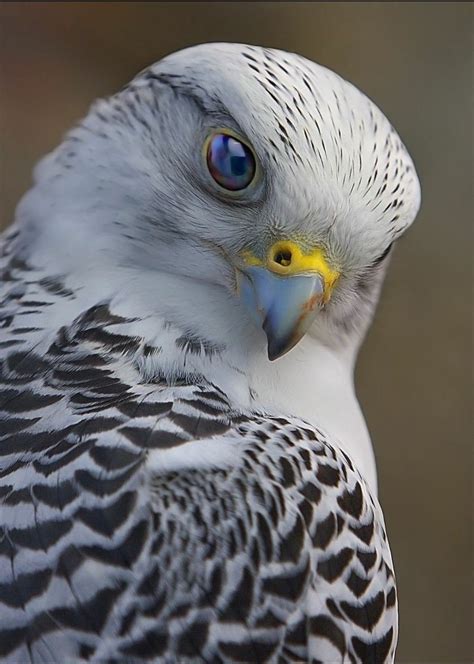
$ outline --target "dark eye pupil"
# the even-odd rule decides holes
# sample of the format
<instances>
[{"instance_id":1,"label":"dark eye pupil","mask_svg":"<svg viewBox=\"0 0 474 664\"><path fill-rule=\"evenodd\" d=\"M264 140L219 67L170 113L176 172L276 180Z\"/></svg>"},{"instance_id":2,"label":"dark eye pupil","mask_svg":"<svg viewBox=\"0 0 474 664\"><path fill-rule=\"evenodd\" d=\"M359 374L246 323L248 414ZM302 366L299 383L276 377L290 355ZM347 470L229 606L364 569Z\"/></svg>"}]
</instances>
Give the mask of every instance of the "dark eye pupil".
<instances>
[{"instance_id":1,"label":"dark eye pupil","mask_svg":"<svg viewBox=\"0 0 474 664\"><path fill-rule=\"evenodd\" d=\"M255 174L255 160L251 151L245 144L227 134L216 134L210 140L207 153L207 162L210 173L216 182L226 189L235 191L247 187L253 179Z\"/></svg>"}]
</instances>

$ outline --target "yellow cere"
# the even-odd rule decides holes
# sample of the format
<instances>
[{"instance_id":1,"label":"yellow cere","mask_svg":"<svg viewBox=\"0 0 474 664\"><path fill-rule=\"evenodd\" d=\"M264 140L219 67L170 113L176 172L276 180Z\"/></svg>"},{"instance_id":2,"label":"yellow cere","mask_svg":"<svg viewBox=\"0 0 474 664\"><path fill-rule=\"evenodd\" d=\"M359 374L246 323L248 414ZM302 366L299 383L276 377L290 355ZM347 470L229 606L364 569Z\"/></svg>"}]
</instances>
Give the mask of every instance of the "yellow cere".
<instances>
[{"instance_id":1,"label":"yellow cere","mask_svg":"<svg viewBox=\"0 0 474 664\"><path fill-rule=\"evenodd\" d=\"M338 271L330 267L326 259L324 252L320 247L316 247L308 253L304 253L296 243L284 240L277 242L270 247L265 261L260 260L249 251L243 252L242 257L247 265L260 266L265 267L276 274L283 276L292 276L310 273L316 273L324 278L325 286L325 290L328 296L340 274Z\"/></svg>"}]
</instances>

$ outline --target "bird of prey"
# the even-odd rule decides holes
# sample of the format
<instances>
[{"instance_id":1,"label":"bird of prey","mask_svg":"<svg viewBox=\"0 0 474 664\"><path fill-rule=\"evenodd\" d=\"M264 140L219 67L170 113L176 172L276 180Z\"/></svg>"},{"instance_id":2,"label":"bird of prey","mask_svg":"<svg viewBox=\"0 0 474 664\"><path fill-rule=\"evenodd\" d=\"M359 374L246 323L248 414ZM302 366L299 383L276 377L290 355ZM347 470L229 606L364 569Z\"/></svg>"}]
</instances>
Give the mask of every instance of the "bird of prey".
<instances>
[{"instance_id":1,"label":"bird of prey","mask_svg":"<svg viewBox=\"0 0 474 664\"><path fill-rule=\"evenodd\" d=\"M172 54L145 70L115 96L95 103L86 118L36 167L33 186L19 205L15 221L2 238L0 452L0 658L5 662L325 662L393 662L397 638L397 599L392 561L377 492L373 450L353 388L353 366L379 296L391 246L415 218L420 199L419 181L405 146L380 110L355 87L327 69L292 53L239 44L204 44Z\"/></svg>"}]
</instances>

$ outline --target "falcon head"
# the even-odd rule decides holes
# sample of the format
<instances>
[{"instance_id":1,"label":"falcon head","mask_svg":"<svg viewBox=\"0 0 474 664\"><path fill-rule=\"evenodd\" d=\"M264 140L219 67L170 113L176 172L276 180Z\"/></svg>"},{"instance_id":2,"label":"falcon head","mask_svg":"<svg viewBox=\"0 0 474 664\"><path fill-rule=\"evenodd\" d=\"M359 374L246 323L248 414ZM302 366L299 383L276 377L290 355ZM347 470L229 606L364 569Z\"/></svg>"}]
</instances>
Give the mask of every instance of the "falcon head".
<instances>
[{"instance_id":1,"label":"falcon head","mask_svg":"<svg viewBox=\"0 0 474 664\"><path fill-rule=\"evenodd\" d=\"M348 336L360 341L376 302L390 248L414 219L420 204L420 187L413 163L396 132L378 108L355 87L327 69L294 54L271 49L233 44L204 44L172 54L139 74L126 88L108 100L97 102L87 117L37 169L37 191L48 187L50 204L36 204L36 219L47 216L52 230L48 244L60 242L65 271L85 269L89 259L109 261L150 274L167 273L212 285L225 292L230 314L237 310L244 324L265 332L269 359L276 359L293 347L306 332L331 345Z\"/></svg>"}]
</instances>

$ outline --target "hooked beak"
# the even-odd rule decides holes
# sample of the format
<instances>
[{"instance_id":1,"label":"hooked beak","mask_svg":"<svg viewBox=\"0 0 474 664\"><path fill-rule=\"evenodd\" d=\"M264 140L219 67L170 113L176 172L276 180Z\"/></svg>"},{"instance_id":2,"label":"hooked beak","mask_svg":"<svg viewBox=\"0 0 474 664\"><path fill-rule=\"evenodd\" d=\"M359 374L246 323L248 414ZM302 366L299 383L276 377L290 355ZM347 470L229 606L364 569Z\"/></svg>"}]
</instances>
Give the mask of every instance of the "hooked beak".
<instances>
[{"instance_id":1,"label":"hooked beak","mask_svg":"<svg viewBox=\"0 0 474 664\"><path fill-rule=\"evenodd\" d=\"M262 326L268 340L268 356L270 360L278 359L296 345L308 330L317 314L319 307L329 299L330 291L338 273L329 268L320 249L305 255L294 242L278 242L271 247L265 262L259 260L248 253L243 254L244 266L237 269L239 296L257 325Z\"/></svg>"}]
</instances>

